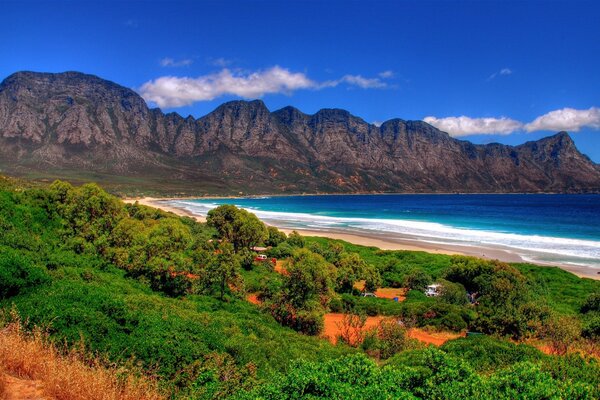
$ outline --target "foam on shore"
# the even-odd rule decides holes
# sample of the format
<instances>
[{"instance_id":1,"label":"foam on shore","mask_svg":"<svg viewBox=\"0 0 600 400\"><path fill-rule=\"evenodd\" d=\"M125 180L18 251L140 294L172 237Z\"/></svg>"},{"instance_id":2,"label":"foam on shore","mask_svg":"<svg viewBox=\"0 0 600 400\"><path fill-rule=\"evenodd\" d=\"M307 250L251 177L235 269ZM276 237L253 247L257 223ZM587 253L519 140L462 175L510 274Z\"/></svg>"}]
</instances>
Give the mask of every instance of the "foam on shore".
<instances>
[{"instance_id":1,"label":"foam on shore","mask_svg":"<svg viewBox=\"0 0 600 400\"><path fill-rule=\"evenodd\" d=\"M423 242L435 245L448 246L469 247L486 248L514 253L522 259L530 262L548 264L563 264L589 268L600 271L600 242L590 240L521 234L450 226L434 222L419 221L404 219L377 219L329 216L316 214L266 211L254 208L244 207L249 211L254 213L262 220L279 228L327 232L342 232L364 236L372 236L392 240ZM221 204L208 201L199 202L184 200L171 200L168 204L185 210L193 214L204 216L211 209Z\"/></svg>"}]
</instances>

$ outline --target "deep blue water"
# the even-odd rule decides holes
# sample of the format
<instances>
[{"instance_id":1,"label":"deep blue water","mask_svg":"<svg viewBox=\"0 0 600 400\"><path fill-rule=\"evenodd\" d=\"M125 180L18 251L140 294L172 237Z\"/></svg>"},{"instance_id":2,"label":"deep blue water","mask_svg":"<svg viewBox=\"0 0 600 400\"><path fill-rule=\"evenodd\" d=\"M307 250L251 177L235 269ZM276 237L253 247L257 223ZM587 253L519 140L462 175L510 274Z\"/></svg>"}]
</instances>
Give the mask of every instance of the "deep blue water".
<instances>
[{"instance_id":1,"label":"deep blue water","mask_svg":"<svg viewBox=\"0 0 600 400\"><path fill-rule=\"evenodd\" d=\"M600 268L600 195L333 195L329 196L304 196L219 199L179 200L172 203L204 216L209 209L221 204L233 204L253 211L261 218L277 226L302 229L347 231L357 233L382 234L437 243L497 247L509 250L533 261L569 263Z\"/></svg>"}]
</instances>

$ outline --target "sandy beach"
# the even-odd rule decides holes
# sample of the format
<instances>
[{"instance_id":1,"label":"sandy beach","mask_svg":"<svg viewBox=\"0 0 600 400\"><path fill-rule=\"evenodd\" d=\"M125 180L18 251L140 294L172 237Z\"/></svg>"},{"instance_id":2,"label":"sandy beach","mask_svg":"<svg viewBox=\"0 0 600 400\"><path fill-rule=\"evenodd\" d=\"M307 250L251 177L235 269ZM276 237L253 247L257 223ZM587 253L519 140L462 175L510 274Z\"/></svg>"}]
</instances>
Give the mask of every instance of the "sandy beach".
<instances>
[{"instance_id":1,"label":"sandy beach","mask_svg":"<svg viewBox=\"0 0 600 400\"><path fill-rule=\"evenodd\" d=\"M173 213L179 216L183 216L192 218L199 222L206 222L206 218L202 216L196 215L186 210L176 207L169 206L169 205L164 203L164 201L172 200L176 200L176 198L162 198L145 197L141 198L128 198L122 199L125 203L129 204L133 204L137 202L142 205L143 205L160 209L164 211Z\"/></svg>"},{"instance_id":2,"label":"sandy beach","mask_svg":"<svg viewBox=\"0 0 600 400\"><path fill-rule=\"evenodd\" d=\"M353 244L374 247L384 250L422 251L435 254L462 255L472 256L487 259L493 259L505 262L525 262L519 255L505 250L488 247L462 246L431 243L393 237L387 237L383 234L369 236L343 232L333 230L323 231L297 229L295 230L305 236L327 237L333 239L343 240ZM182 216L190 217L199 222L206 222L206 218L192 213L184 209L165 204L170 200L180 200L180 198L162 198L144 197L122 199L126 203L132 204L136 202L143 205L156 208ZM550 266L559 267L581 277L600 280L600 274L595 270L581 266L558 264L546 265L535 263L541 267ZM280 230L288 234L293 230L280 228Z\"/></svg>"}]
</instances>

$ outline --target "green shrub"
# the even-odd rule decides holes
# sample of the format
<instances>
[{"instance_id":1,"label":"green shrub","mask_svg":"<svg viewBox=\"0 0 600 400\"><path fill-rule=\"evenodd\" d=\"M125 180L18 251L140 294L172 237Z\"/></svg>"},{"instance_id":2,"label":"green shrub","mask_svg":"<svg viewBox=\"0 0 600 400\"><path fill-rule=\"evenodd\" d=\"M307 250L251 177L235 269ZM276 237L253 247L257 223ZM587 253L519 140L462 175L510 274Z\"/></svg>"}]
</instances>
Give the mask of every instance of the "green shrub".
<instances>
[{"instance_id":1,"label":"green shrub","mask_svg":"<svg viewBox=\"0 0 600 400\"><path fill-rule=\"evenodd\" d=\"M50 278L44 268L33 265L30 259L16 251L11 249L3 248L0 252L0 299L16 296L26 289L49 282Z\"/></svg>"},{"instance_id":2,"label":"green shrub","mask_svg":"<svg viewBox=\"0 0 600 400\"><path fill-rule=\"evenodd\" d=\"M600 313L589 313L584 320L582 331L582 336L593 341L600 341Z\"/></svg>"},{"instance_id":3,"label":"green shrub","mask_svg":"<svg viewBox=\"0 0 600 400\"><path fill-rule=\"evenodd\" d=\"M428 285L432 283L432 277L421 269L416 269L406 274L404 281L404 287L412 290L416 290L423 291Z\"/></svg>"},{"instance_id":4,"label":"green shrub","mask_svg":"<svg viewBox=\"0 0 600 400\"><path fill-rule=\"evenodd\" d=\"M467 293L463 285L459 283L455 283L448 281L440 280L441 288L440 300L441 300L450 304L461 305L467 305L469 301L468 300Z\"/></svg>"},{"instance_id":5,"label":"green shrub","mask_svg":"<svg viewBox=\"0 0 600 400\"><path fill-rule=\"evenodd\" d=\"M586 299L581 308L581 312L583 313L594 312L600 312L600 292L596 292L589 295Z\"/></svg>"},{"instance_id":6,"label":"green shrub","mask_svg":"<svg viewBox=\"0 0 600 400\"><path fill-rule=\"evenodd\" d=\"M481 372L489 372L505 368L524 361L535 362L542 360L545 356L538 350L531 346L523 344L516 344L486 335L475 335L446 342L440 349L449 354L463 359L475 370Z\"/></svg>"},{"instance_id":7,"label":"green shrub","mask_svg":"<svg viewBox=\"0 0 600 400\"><path fill-rule=\"evenodd\" d=\"M306 242L305 243L305 238L296 231L292 231L288 236L287 241L286 239L287 244L288 244L293 247L300 248L304 247Z\"/></svg>"},{"instance_id":8,"label":"green shrub","mask_svg":"<svg viewBox=\"0 0 600 400\"><path fill-rule=\"evenodd\" d=\"M294 253L294 249L288 242L285 242L281 243L277 246L272 248L267 251L267 256L272 257L279 259L284 259L290 257Z\"/></svg>"},{"instance_id":9,"label":"green shrub","mask_svg":"<svg viewBox=\"0 0 600 400\"><path fill-rule=\"evenodd\" d=\"M265 241L265 245L267 246L271 246L275 247L284 242L287 238L286 233L282 232L275 227L271 226L267 226L267 238Z\"/></svg>"}]
</instances>

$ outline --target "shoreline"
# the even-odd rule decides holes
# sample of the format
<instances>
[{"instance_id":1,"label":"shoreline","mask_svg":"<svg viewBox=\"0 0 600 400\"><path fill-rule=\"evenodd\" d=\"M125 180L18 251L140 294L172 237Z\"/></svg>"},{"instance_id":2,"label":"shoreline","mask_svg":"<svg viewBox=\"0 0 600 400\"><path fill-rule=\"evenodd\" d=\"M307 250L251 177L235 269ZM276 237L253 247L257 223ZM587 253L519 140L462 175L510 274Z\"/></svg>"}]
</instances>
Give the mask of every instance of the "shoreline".
<instances>
[{"instance_id":1,"label":"shoreline","mask_svg":"<svg viewBox=\"0 0 600 400\"><path fill-rule=\"evenodd\" d=\"M342 240L357 245L377 248L385 250L419 251L436 254L462 255L511 263L526 263L533 264L541 268L548 267L557 267L567 271L581 278L600 280L600 274L596 271L586 267L561 264L548 264L532 263L524 260L521 256L506 250L490 247L465 246L440 244L394 237L384 237L384 235L363 235L332 230L324 231L305 229L292 229L276 227L288 235L294 230L305 236L323 237L338 240ZM182 198L173 197L165 198L143 197L141 198L128 198L122 199L125 203L132 204L136 202L143 205L155 208L181 216L188 217L202 223L206 222L206 218L181 208L172 206L163 202L173 200L182 200Z\"/></svg>"},{"instance_id":2,"label":"shoreline","mask_svg":"<svg viewBox=\"0 0 600 400\"><path fill-rule=\"evenodd\" d=\"M129 204L139 203L139 204L150 207L159 209L163 211L170 212L179 216L184 217L189 217L196 220L198 222L202 223L206 222L206 218L192 213L184 209L179 208L168 205L162 202L172 200L178 200L182 198L164 198L144 197L142 198L125 198L121 199L124 203Z\"/></svg>"},{"instance_id":3,"label":"shoreline","mask_svg":"<svg viewBox=\"0 0 600 400\"><path fill-rule=\"evenodd\" d=\"M455 195L459 196L466 195L529 195L533 196L546 195L600 195L600 192L386 192L368 191L366 192L322 192L310 193L306 192L298 193L285 193L241 194L219 195L191 195L160 197L145 196L142 192L141 197L124 197L123 200L128 200L153 199L158 201L167 200L220 199L249 199L265 197L290 197L345 196L394 195L405 195L409 196L418 195L430 195L434 196Z\"/></svg>"}]
</instances>

